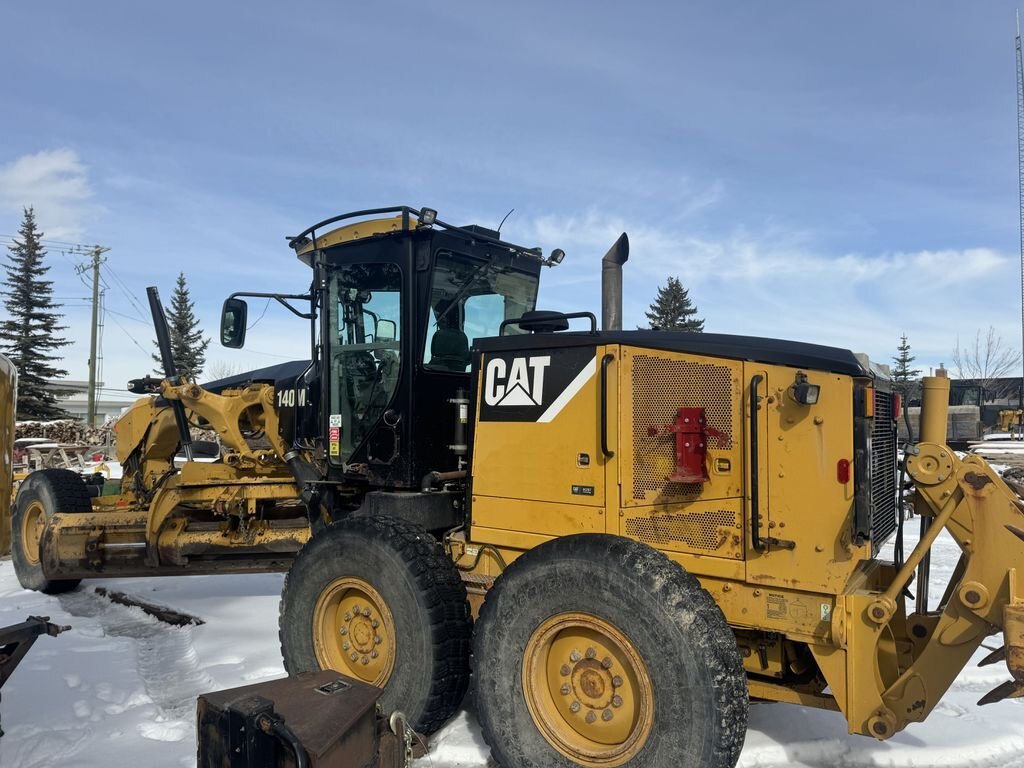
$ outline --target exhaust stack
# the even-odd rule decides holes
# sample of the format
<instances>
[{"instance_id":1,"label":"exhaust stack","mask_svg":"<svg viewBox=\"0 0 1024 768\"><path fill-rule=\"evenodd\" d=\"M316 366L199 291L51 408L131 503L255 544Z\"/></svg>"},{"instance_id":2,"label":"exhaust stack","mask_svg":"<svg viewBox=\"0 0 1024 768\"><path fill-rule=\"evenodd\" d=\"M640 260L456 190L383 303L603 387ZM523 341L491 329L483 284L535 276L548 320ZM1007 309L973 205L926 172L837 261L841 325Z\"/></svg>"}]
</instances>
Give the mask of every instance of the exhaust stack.
<instances>
[{"instance_id":1,"label":"exhaust stack","mask_svg":"<svg viewBox=\"0 0 1024 768\"><path fill-rule=\"evenodd\" d=\"M622 330L622 265L627 261L629 253L629 241L625 231L617 240L604 256L602 262L602 330Z\"/></svg>"}]
</instances>

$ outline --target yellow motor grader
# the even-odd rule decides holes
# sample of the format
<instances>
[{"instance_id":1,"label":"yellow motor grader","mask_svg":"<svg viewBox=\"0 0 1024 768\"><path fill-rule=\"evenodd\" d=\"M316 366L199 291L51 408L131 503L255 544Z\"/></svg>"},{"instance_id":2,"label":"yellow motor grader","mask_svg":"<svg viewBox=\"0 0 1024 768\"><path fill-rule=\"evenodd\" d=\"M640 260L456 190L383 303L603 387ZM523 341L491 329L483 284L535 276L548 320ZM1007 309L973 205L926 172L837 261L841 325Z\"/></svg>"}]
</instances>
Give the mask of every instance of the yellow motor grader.
<instances>
[{"instance_id":1,"label":"yellow motor grader","mask_svg":"<svg viewBox=\"0 0 1024 768\"><path fill-rule=\"evenodd\" d=\"M147 396L118 424L118 455L126 470L120 495L92 498L84 482L53 471L34 474L23 484L14 509L15 564L24 585L53 592L92 576L288 569L280 606L281 651L290 674L331 668L383 688L383 707L402 710L419 731L435 731L458 708L472 678L477 715L496 761L505 767L734 766L742 746L750 699L793 703L838 711L854 732L885 739L927 716L985 638L1001 631L1004 643L985 662L1005 662L1012 678L981 699L984 704L1024 693L1024 513L1019 500L980 457L957 458L945 440L948 380L926 378L920 438L898 463L895 428L901 405L881 370L844 349L746 336L621 330L621 268L629 253L625 235L603 257L602 328L591 313L540 312L535 307L540 272L565 256L511 244L489 229L447 225L432 210L404 207L353 212L320 222L289 241L313 275L308 293L231 295L224 303L220 340L231 348L244 344L248 296L276 300L309 324L310 359L198 386L168 367L166 380L134 383ZM884 543L903 534L900 471L912 482L921 540L907 556L879 557ZM963 552L949 583L931 593L930 549L941 532L950 534ZM173 464L176 452L189 449L189 425L213 428L224 448L217 462Z\"/></svg>"}]
</instances>

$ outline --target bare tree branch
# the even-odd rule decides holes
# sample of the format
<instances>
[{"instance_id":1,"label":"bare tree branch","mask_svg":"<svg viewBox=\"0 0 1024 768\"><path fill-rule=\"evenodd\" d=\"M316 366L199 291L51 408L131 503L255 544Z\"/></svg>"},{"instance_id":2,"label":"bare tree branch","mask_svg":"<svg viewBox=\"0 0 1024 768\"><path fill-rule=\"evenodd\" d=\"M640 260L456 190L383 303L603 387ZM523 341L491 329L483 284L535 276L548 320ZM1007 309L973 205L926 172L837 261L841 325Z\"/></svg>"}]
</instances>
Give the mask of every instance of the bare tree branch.
<instances>
[{"instance_id":1,"label":"bare tree branch","mask_svg":"<svg viewBox=\"0 0 1024 768\"><path fill-rule=\"evenodd\" d=\"M991 325L985 333L978 328L973 344L962 347L958 338L953 354L953 362L958 378L975 380L988 393L997 388L996 380L1006 377L1014 370L1020 361L1020 353L1004 346L1002 339Z\"/></svg>"}]
</instances>

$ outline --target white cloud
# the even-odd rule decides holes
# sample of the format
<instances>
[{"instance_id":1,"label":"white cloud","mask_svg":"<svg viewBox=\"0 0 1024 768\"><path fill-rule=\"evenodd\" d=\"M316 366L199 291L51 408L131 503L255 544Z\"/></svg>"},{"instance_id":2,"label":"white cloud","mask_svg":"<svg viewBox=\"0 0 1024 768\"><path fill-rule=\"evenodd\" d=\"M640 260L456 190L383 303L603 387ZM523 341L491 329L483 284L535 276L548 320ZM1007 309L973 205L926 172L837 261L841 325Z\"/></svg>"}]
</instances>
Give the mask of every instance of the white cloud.
<instances>
[{"instance_id":1,"label":"white cloud","mask_svg":"<svg viewBox=\"0 0 1024 768\"><path fill-rule=\"evenodd\" d=\"M901 276L938 283L982 281L1008 265L1009 257L988 248L980 248L882 252L877 254L851 253L830 256L816 251L812 236L805 232L776 229L755 233L740 229L721 237L687 234L683 226L672 229L632 223L620 218L602 216L593 210L580 215L539 217L528 229L536 240L588 259L601 256L623 230L629 233L631 258L628 268L651 277L682 276L685 284L717 279L753 281L792 275L832 276L847 281L872 281L884 276Z\"/></svg>"},{"instance_id":2,"label":"white cloud","mask_svg":"<svg viewBox=\"0 0 1024 768\"><path fill-rule=\"evenodd\" d=\"M629 233L631 254L624 273L624 327L640 325L657 286L673 274L689 289L708 331L793 339L863 351L883 363L894 353L900 334L906 332L922 368L948 361L957 336L993 325L1005 340L1020 334L1017 258L986 247L829 253L811 232L776 227L757 232L740 227L724 234L694 233L681 218L651 224L603 215L594 210L563 216L547 215L528 222L522 240L567 250L565 264L544 274L540 302L544 308L599 310L600 258L623 230Z\"/></svg>"},{"instance_id":3,"label":"white cloud","mask_svg":"<svg viewBox=\"0 0 1024 768\"><path fill-rule=\"evenodd\" d=\"M85 232L85 222L94 209L90 202L92 195L86 168L75 151L66 147L21 156L0 168L0 212L19 215L23 207L34 207L41 228L49 240L78 240Z\"/></svg>"}]
</instances>

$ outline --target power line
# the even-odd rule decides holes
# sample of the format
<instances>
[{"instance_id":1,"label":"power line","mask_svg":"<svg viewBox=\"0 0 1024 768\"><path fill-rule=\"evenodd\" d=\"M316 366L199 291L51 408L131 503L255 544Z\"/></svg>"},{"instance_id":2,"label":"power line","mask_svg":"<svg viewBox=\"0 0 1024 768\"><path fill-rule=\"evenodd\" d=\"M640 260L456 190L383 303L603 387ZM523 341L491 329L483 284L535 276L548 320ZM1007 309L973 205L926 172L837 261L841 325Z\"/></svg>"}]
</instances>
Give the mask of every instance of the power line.
<instances>
[{"instance_id":1,"label":"power line","mask_svg":"<svg viewBox=\"0 0 1024 768\"><path fill-rule=\"evenodd\" d=\"M147 321L139 317L132 315L127 314L113 310L105 306L105 311L112 314L141 323L145 325L150 325L150 321Z\"/></svg>"},{"instance_id":2,"label":"power line","mask_svg":"<svg viewBox=\"0 0 1024 768\"><path fill-rule=\"evenodd\" d=\"M57 240L43 237L36 241L45 247L68 248L80 249L86 251L96 246ZM14 242L22 235L13 235L0 233L0 238Z\"/></svg>"},{"instance_id":3,"label":"power line","mask_svg":"<svg viewBox=\"0 0 1024 768\"><path fill-rule=\"evenodd\" d=\"M130 289L108 262L104 265L107 273L110 275L118 289L126 296L131 304L139 313L140 317L144 317L146 313L145 310L138 301L132 294Z\"/></svg>"},{"instance_id":4,"label":"power line","mask_svg":"<svg viewBox=\"0 0 1024 768\"><path fill-rule=\"evenodd\" d=\"M152 353L143 348L139 342L115 319L111 317L111 320L135 345L138 348L146 355L151 355Z\"/></svg>"}]
</instances>

